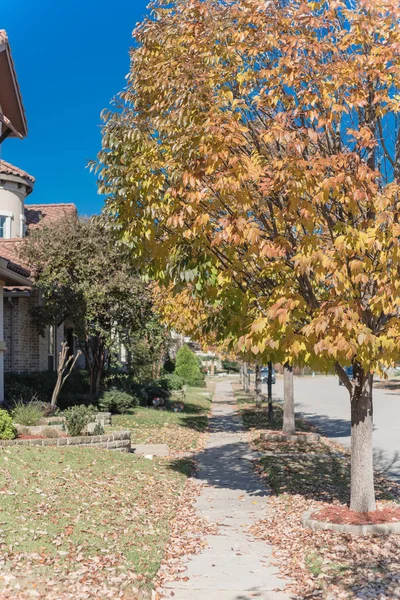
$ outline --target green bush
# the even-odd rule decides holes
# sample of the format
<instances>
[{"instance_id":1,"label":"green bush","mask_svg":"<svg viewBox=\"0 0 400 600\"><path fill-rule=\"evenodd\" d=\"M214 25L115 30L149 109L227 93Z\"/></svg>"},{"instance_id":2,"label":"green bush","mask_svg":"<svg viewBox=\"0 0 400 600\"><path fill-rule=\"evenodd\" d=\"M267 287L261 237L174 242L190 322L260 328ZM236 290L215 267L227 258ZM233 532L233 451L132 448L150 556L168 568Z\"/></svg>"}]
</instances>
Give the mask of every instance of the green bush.
<instances>
[{"instance_id":1,"label":"green bush","mask_svg":"<svg viewBox=\"0 0 400 600\"><path fill-rule=\"evenodd\" d=\"M240 369L240 366L238 362L227 359L223 359L225 360L222 360L222 368L227 371L230 372L239 373Z\"/></svg>"},{"instance_id":2,"label":"green bush","mask_svg":"<svg viewBox=\"0 0 400 600\"><path fill-rule=\"evenodd\" d=\"M99 402L99 406L101 410L110 412L114 414L122 414L127 412L131 408L139 405L139 399L135 396L126 392L117 390L110 390L102 393Z\"/></svg>"},{"instance_id":3,"label":"green bush","mask_svg":"<svg viewBox=\"0 0 400 600\"><path fill-rule=\"evenodd\" d=\"M104 375L102 383L104 390L116 389L121 391L130 392L132 387L133 382L132 375L128 373L116 372L109 372Z\"/></svg>"},{"instance_id":4,"label":"green bush","mask_svg":"<svg viewBox=\"0 0 400 600\"><path fill-rule=\"evenodd\" d=\"M0 439L4 440L8 440L16 438L17 432L13 424L11 416L6 410L0 409Z\"/></svg>"},{"instance_id":5,"label":"green bush","mask_svg":"<svg viewBox=\"0 0 400 600\"><path fill-rule=\"evenodd\" d=\"M68 434L72 436L80 436L84 431L86 427L90 422L94 421L96 411L95 411L94 407L89 407L81 405L77 406L71 407L64 412Z\"/></svg>"},{"instance_id":6,"label":"green bush","mask_svg":"<svg viewBox=\"0 0 400 600\"><path fill-rule=\"evenodd\" d=\"M61 410L65 410L71 407L80 405L91 406L96 406L98 403L98 396L94 395L87 394L81 393L68 393L61 396L58 401L58 406Z\"/></svg>"},{"instance_id":7,"label":"green bush","mask_svg":"<svg viewBox=\"0 0 400 600\"><path fill-rule=\"evenodd\" d=\"M161 398L166 400L170 397L170 392L166 389L162 387L156 382L153 382L143 387L140 397L140 401L141 405L146 406L151 405L154 398Z\"/></svg>"},{"instance_id":8,"label":"green bush","mask_svg":"<svg viewBox=\"0 0 400 600\"><path fill-rule=\"evenodd\" d=\"M182 389L185 383L184 379L175 373L170 374L166 375L161 378L156 382L161 388L169 391L180 390Z\"/></svg>"},{"instance_id":9,"label":"green bush","mask_svg":"<svg viewBox=\"0 0 400 600\"><path fill-rule=\"evenodd\" d=\"M12 411L12 415L15 422L22 425L27 426L34 426L38 424L40 420L45 416L45 412L42 407L41 403L34 400L26 403L20 400L15 405Z\"/></svg>"},{"instance_id":10,"label":"green bush","mask_svg":"<svg viewBox=\"0 0 400 600\"><path fill-rule=\"evenodd\" d=\"M191 386L197 387L201 387L204 385L205 377L201 370L199 361L196 355L186 346L182 346L177 353L175 373Z\"/></svg>"},{"instance_id":11,"label":"green bush","mask_svg":"<svg viewBox=\"0 0 400 600\"><path fill-rule=\"evenodd\" d=\"M57 377L56 372L44 371L45 372L25 373L18 374L12 373L5 373L5 398L10 401L20 399L27 401L34 395L41 401L46 402L50 401ZM89 375L87 371L76 369L71 373L61 391L60 398L76 393L85 394L89 392L90 384Z\"/></svg>"},{"instance_id":12,"label":"green bush","mask_svg":"<svg viewBox=\"0 0 400 600\"><path fill-rule=\"evenodd\" d=\"M97 421L91 433L91 435L95 436L99 435L103 435L105 432L104 428L102 424L98 422Z\"/></svg>"},{"instance_id":13,"label":"green bush","mask_svg":"<svg viewBox=\"0 0 400 600\"><path fill-rule=\"evenodd\" d=\"M52 427L45 427L47 428L43 429L42 434L45 438L58 438L59 436L59 431L56 429Z\"/></svg>"}]
</instances>

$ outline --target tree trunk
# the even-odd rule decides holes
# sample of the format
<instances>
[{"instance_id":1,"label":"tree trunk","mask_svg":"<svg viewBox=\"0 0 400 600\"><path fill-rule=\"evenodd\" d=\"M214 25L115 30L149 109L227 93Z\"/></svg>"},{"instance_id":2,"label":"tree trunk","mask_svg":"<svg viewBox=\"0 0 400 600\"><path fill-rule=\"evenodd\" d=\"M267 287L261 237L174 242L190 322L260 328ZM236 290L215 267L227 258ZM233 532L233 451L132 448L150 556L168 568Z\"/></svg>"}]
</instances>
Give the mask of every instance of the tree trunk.
<instances>
[{"instance_id":1,"label":"tree trunk","mask_svg":"<svg viewBox=\"0 0 400 600\"><path fill-rule=\"evenodd\" d=\"M372 512L376 509L374 485L372 436L373 426L373 404L372 397L373 375L358 367L353 367L355 377L350 395L351 405L351 480L350 509L357 512Z\"/></svg>"},{"instance_id":2,"label":"tree trunk","mask_svg":"<svg viewBox=\"0 0 400 600\"><path fill-rule=\"evenodd\" d=\"M295 424L294 401L293 372L293 367L287 363L286 363L283 370L284 384L284 400L283 423L283 433L290 434L295 434Z\"/></svg>"},{"instance_id":3,"label":"tree trunk","mask_svg":"<svg viewBox=\"0 0 400 600\"><path fill-rule=\"evenodd\" d=\"M267 381L268 399L268 421L271 423L273 420L273 414L272 393L272 362L271 359L268 363L268 377Z\"/></svg>"},{"instance_id":4,"label":"tree trunk","mask_svg":"<svg viewBox=\"0 0 400 600\"><path fill-rule=\"evenodd\" d=\"M244 383L243 387L245 392L249 392L249 379L248 368L248 364L249 363L245 362L243 364L243 371Z\"/></svg>"},{"instance_id":5,"label":"tree trunk","mask_svg":"<svg viewBox=\"0 0 400 600\"><path fill-rule=\"evenodd\" d=\"M261 372L261 368L260 364L257 363L255 367L255 398L256 404L257 406L261 406L262 400L262 395L261 397L262 389Z\"/></svg>"}]
</instances>

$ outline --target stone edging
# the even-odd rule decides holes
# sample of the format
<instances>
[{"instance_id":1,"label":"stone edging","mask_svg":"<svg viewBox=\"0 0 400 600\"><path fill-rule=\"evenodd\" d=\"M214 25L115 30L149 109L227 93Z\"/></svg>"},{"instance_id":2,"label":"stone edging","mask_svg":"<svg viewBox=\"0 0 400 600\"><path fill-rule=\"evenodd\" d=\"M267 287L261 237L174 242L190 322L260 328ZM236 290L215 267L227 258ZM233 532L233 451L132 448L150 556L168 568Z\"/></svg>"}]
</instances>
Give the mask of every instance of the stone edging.
<instances>
[{"instance_id":1,"label":"stone edging","mask_svg":"<svg viewBox=\"0 0 400 600\"><path fill-rule=\"evenodd\" d=\"M261 439L269 441L280 442L317 443L320 439L320 435L315 433L303 433L289 434L279 433L263 432L260 436Z\"/></svg>"},{"instance_id":2,"label":"stone edging","mask_svg":"<svg viewBox=\"0 0 400 600\"><path fill-rule=\"evenodd\" d=\"M17 446L51 446L55 447L74 446L99 448L119 451L124 452L130 452L131 448L131 433L128 429L111 433L95 436L60 437L58 438L31 439L0 440L0 447Z\"/></svg>"},{"instance_id":3,"label":"stone edging","mask_svg":"<svg viewBox=\"0 0 400 600\"><path fill-rule=\"evenodd\" d=\"M302 514L302 525L313 530L329 530L344 533L348 533L359 536L371 534L377 535L400 534L400 521L390 523L382 524L355 525L347 524L338 524L320 521L312 518L311 516L314 511L310 511Z\"/></svg>"}]
</instances>

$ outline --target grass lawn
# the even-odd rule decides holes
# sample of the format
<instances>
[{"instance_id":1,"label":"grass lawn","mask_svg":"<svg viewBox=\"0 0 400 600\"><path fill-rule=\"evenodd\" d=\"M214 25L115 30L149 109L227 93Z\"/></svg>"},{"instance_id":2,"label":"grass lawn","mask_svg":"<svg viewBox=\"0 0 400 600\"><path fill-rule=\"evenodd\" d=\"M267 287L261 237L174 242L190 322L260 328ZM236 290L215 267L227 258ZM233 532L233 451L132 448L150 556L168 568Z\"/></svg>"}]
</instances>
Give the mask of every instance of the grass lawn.
<instances>
[{"instance_id":1,"label":"grass lawn","mask_svg":"<svg viewBox=\"0 0 400 600\"><path fill-rule=\"evenodd\" d=\"M0 450L0 542L1 546L0 575L0 598L42 598L51 600L75 598L127 598L147 597L152 580L158 569L169 534L169 522L174 516L190 465L187 461L180 461L178 466L165 461L148 460L129 454L82 448L61 448L14 447Z\"/></svg>"},{"instance_id":2,"label":"grass lawn","mask_svg":"<svg viewBox=\"0 0 400 600\"><path fill-rule=\"evenodd\" d=\"M198 446L207 427L208 421L208 415L211 405L212 396L216 382L208 379L207 388L188 388L185 403L185 410L181 413L175 413L171 411L164 411L149 407L137 407L128 414L114 416L112 422L112 429L130 429L132 433L132 444L167 444L172 452L177 453L195 450Z\"/></svg>"}]
</instances>

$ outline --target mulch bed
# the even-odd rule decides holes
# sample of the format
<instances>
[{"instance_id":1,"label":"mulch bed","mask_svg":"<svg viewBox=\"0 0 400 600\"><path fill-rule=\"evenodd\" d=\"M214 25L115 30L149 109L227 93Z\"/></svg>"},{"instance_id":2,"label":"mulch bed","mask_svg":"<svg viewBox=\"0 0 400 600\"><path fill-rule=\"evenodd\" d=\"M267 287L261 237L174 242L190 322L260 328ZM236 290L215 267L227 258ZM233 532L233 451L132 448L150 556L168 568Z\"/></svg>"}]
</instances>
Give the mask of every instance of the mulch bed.
<instances>
[{"instance_id":1,"label":"mulch bed","mask_svg":"<svg viewBox=\"0 0 400 600\"><path fill-rule=\"evenodd\" d=\"M368 525L369 524L382 524L400 521L400 507L396 506L391 507L385 506L378 506L376 511L374 512L357 513L351 510L346 506L326 506L326 507L312 514L311 517L316 520L336 524Z\"/></svg>"}]
</instances>

